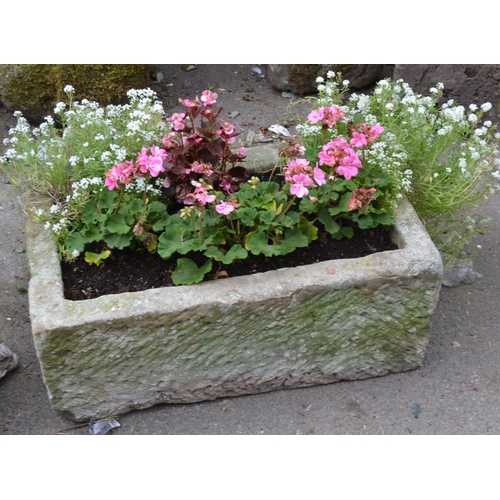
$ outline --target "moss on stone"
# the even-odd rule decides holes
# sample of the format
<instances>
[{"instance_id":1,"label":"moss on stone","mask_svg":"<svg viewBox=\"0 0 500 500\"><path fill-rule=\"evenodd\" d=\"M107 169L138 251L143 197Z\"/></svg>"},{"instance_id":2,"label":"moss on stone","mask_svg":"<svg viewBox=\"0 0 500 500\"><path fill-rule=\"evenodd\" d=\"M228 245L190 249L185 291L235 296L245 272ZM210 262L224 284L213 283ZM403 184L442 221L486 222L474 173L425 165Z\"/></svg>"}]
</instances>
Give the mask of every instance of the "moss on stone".
<instances>
[{"instance_id":1,"label":"moss on stone","mask_svg":"<svg viewBox=\"0 0 500 500\"><path fill-rule=\"evenodd\" d=\"M0 99L8 108L22 111L26 116L36 120L44 119L42 115L50 113L57 102L67 100L63 90L65 85L72 85L75 89L75 100L86 99L99 102L102 106L121 103L126 101L126 92L131 88L144 88L148 86L150 81L148 65L78 64L61 64L57 65L43 64L27 64L21 65L9 64L0 66Z\"/></svg>"}]
</instances>

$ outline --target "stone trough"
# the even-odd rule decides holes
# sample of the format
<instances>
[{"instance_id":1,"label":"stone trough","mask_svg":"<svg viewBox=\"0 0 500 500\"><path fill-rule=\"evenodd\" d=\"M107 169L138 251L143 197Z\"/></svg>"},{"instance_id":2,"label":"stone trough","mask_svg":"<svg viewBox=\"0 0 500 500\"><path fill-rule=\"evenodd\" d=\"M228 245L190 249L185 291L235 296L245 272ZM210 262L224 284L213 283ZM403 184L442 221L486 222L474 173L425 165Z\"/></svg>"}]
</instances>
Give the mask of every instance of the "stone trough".
<instances>
[{"instance_id":1,"label":"stone trough","mask_svg":"<svg viewBox=\"0 0 500 500\"><path fill-rule=\"evenodd\" d=\"M437 304L442 278L441 258L410 204L404 198L399 205L392 236L399 249L355 259L336 260L192 285L110 295L84 301L65 300L57 249L50 233L34 220L27 221L27 247L30 272L29 304L34 342L52 407L77 421L113 416L161 403L185 403L378 376L417 368L423 361L429 339L431 316Z\"/></svg>"}]
</instances>

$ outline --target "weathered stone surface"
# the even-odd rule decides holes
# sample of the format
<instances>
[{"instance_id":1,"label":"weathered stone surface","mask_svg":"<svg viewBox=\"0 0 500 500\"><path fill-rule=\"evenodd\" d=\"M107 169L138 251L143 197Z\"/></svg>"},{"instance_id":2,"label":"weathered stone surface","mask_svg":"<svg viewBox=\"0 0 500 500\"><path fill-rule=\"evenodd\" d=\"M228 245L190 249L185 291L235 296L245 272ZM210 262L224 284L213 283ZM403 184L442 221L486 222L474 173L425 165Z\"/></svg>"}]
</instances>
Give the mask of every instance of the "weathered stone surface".
<instances>
[{"instance_id":1,"label":"weathered stone surface","mask_svg":"<svg viewBox=\"0 0 500 500\"><path fill-rule=\"evenodd\" d=\"M18 356L13 352L4 344L0 344L0 378L4 377L8 371L10 371L17 367L18 363Z\"/></svg>"},{"instance_id":2,"label":"weathered stone surface","mask_svg":"<svg viewBox=\"0 0 500 500\"><path fill-rule=\"evenodd\" d=\"M41 123L46 115L52 114L54 106L60 101L68 101L63 91L64 86L68 84L75 88L75 100L87 99L91 101L98 101L102 106L127 102L126 92L131 88L143 88L148 86L150 82L149 69L148 65L108 65L62 64L58 65L36 64L2 64L0 68L0 100L5 107L13 111L20 110L27 120L35 124Z\"/></svg>"},{"instance_id":3,"label":"weathered stone surface","mask_svg":"<svg viewBox=\"0 0 500 500\"><path fill-rule=\"evenodd\" d=\"M267 77L272 86L278 90L283 91L290 91L300 95L310 93L315 93L317 85L316 79L319 75L325 78L328 71L340 72L343 76L343 78L349 80L351 89L360 89L368 86L375 82L382 70L383 65L371 64L313 64L309 65L305 64L267 64L266 69Z\"/></svg>"},{"instance_id":4,"label":"weathered stone surface","mask_svg":"<svg viewBox=\"0 0 500 500\"><path fill-rule=\"evenodd\" d=\"M245 166L248 172L258 174L270 171L275 167L279 159L279 145L270 145L268 146L248 147L245 152L246 156L245 162Z\"/></svg>"},{"instance_id":5,"label":"weathered stone surface","mask_svg":"<svg viewBox=\"0 0 500 500\"><path fill-rule=\"evenodd\" d=\"M498 119L500 115L500 65L488 64L395 64L394 79L402 79L411 86L414 91L423 95L429 95L429 89L439 83L443 83L444 89L442 103L452 99L459 104L467 107L471 104L480 105L487 102L491 103L493 107L489 114L490 119Z\"/></svg>"},{"instance_id":6,"label":"weathered stone surface","mask_svg":"<svg viewBox=\"0 0 500 500\"><path fill-rule=\"evenodd\" d=\"M162 403L182 403L372 377L416 368L423 362L429 338L430 320L438 299L442 277L442 263L439 254L409 203L402 199L392 236L400 249L356 259L336 260L199 284L112 295L76 302L65 300L56 246L49 232L29 217L27 223L27 246L30 271L29 303L34 341L52 406L77 421L116 415Z\"/></svg>"}]
</instances>

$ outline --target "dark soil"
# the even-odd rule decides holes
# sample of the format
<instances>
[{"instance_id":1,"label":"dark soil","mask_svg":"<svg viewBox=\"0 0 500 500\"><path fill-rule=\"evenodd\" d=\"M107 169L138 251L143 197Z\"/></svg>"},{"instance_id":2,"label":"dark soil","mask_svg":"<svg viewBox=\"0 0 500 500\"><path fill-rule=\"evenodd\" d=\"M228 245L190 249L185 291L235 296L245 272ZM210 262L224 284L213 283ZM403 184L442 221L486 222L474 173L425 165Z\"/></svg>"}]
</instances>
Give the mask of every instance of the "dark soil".
<instances>
[{"instance_id":1,"label":"dark soil","mask_svg":"<svg viewBox=\"0 0 500 500\"><path fill-rule=\"evenodd\" d=\"M171 276L176 264L176 258L164 260L156 254L150 254L146 250L112 250L112 255L99 266L91 265L84 261L84 252L72 263L62 263L62 270L65 298L71 300L83 300L109 294L139 291L154 288L173 286ZM352 239L337 241L324 234L306 248L301 248L287 255L269 258L262 255L255 256L250 254L247 259L234 262L230 265L224 265L214 262L212 273L207 276L207 280L239 276L269 271L284 267L293 267L333 259L356 258L383 251L397 249L396 245L391 241L389 232L381 227L370 230L356 230ZM185 255L201 265L207 260L202 254ZM94 251L103 251L99 246L87 249Z\"/></svg>"}]
</instances>

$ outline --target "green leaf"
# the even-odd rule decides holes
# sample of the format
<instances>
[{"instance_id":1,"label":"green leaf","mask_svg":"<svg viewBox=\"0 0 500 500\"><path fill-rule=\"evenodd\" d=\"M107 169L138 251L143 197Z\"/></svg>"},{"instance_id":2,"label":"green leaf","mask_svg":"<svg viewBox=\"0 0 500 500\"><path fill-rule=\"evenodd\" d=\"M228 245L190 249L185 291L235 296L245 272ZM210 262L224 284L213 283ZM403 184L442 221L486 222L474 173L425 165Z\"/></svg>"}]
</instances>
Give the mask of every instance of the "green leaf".
<instances>
[{"instance_id":1,"label":"green leaf","mask_svg":"<svg viewBox=\"0 0 500 500\"><path fill-rule=\"evenodd\" d=\"M111 233L121 234L125 234L129 232L131 228L126 219L124 215L117 213L119 214L109 216L106 222L105 226L107 231Z\"/></svg>"},{"instance_id":2,"label":"green leaf","mask_svg":"<svg viewBox=\"0 0 500 500\"><path fill-rule=\"evenodd\" d=\"M301 231L307 238L309 243L317 239L318 237L317 232L318 234L318 228L310 221L304 217L300 217L300 221L298 225L298 227Z\"/></svg>"},{"instance_id":3,"label":"green leaf","mask_svg":"<svg viewBox=\"0 0 500 500\"><path fill-rule=\"evenodd\" d=\"M170 220L172 216L167 213L164 213L160 219L152 226L152 230L156 232L160 232L161 231L166 227L168 226L171 221Z\"/></svg>"},{"instance_id":4,"label":"green leaf","mask_svg":"<svg viewBox=\"0 0 500 500\"><path fill-rule=\"evenodd\" d=\"M329 208L329 212L331 216L341 213L345 212L345 213L349 212L348 203L351 198L352 194L349 190L341 196L338 206Z\"/></svg>"},{"instance_id":5,"label":"green leaf","mask_svg":"<svg viewBox=\"0 0 500 500\"><path fill-rule=\"evenodd\" d=\"M104 235L103 238L107 245L111 248L115 248L122 249L130 245L133 238L133 233L129 232L131 233L126 234L122 234L110 233Z\"/></svg>"},{"instance_id":6,"label":"green leaf","mask_svg":"<svg viewBox=\"0 0 500 500\"><path fill-rule=\"evenodd\" d=\"M351 239L354 235L354 231L352 227L348 226L344 227L339 228L339 230L337 234L333 234L332 237L337 240L342 240L345 236L347 239Z\"/></svg>"},{"instance_id":7,"label":"green leaf","mask_svg":"<svg viewBox=\"0 0 500 500\"><path fill-rule=\"evenodd\" d=\"M242 224L249 227L253 227L255 224L255 219L258 213L257 209L255 208L250 208L244 207L246 208L241 208L238 212L240 219Z\"/></svg>"},{"instance_id":8,"label":"green leaf","mask_svg":"<svg viewBox=\"0 0 500 500\"><path fill-rule=\"evenodd\" d=\"M103 260L107 259L111 254L110 250L106 250L98 254L91 252L86 252L85 255L85 261L90 264L94 264L97 266L101 265Z\"/></svg>"},{"instance_id":9,"label":"green leaf","mask_svg":"<svg viewBox=\"0 0 500 500\"><path fill-rule=\"evenodd\" d=\"M259 215L259 219L262 224L267 225L271 224L275 217L275 215L274 211L260 211L258 215Z\"/></svg>"},{"instance_id":10,"label":"green leaf","mask_svg":"<svg viewBox=\"0 0 500 500\"><path fill-rule=\"evenodd\" d=\"M234 244L228 252L224 253L218 248L214 246L209 247L204 254L207 257L212 258L225 264L231 264L235 260L244 259L248 256L248 252L239 244Z\"/></svg>"},{"instance_id":11,"label":"green leaf","mask_svg":"<svg viewBox=\"0 0 500 500\"><path fill-rule=\"evenodd\" d=\"M154 201L147 205L148 209L149 214L162 214L166 212L166 206L165 204L158 201Z\"/></svg>"},{"instance_id":12,"label":"green leaf","mask_svg":"<svg viewBox=\"0 0 500 500\"><path fill-rule=\"evenodd\" d=\"M281 253L279 245L268 245L268 239L267 234L263 231L257 231L248 234L245 240L245 246L247 250L251 251L252 254L257 255L261 253L268 257L275 255L279 255Z\"/></svg>"},{"instance_id":13,"label":"green leaf","mask_svg":"<svg viewBox=\"0 0 500 500\"><path fill-rule=\"evenodd\" d=\"M203 243L198 239L193 237L191 233L186 231L181 225L174 224L167 227L165 231L160 236L158 242L158 253L162 258L167 259L171 257L176 252L184 255L190 251L196 251L203 248Z\"/></svg>"},{"instance_id":14,"label":"green leaf","mask_svg":"<svg viewBox=\"0 0 500 500\"><path fill-rule=\"evenodd\" d=\"M113 208L117 205L119 197L119 191L103 190L98 199L97 203L101 209L106 209Z\"/></svg>"},{"instance_id":15,"label":"green leaf","mask_svg":"<svg viewBox=\"0 0 500 500\"><path fill-rule=\"evenodd\" d=\"M66 245L70 251L74 251L75 250L79 252L83 251L86 243L87 243L86 239L83 237L81 233L77 232L74 232L70 234L66 240Z\"/></svg>"},{"instance_id":16,"label":"green leaf","mask_svg":"<svg viewBox=\"0 0 500 500\"><path fill-rule=\"evenodd\" d=\"M285 255L294 251L295 249L303 247L307 247L309 243L307 236L303 234L299 228L293 228L285 230L284 238L280 245L280 254Z\"/></svg>"},{"instance_id":17,"label":"green leaf","mask_svg":"<svg viewBox=\"0 0 500 500\"><path fill-rule=\"evenodd\" d=\"M212 263L210 260L200 268L191 259L185 258L179 258L177 261L177 266L175 270L172 274L172 280L175 285L186 285L201 282L206 274L212 269Z\"/></svg>"},{"instance_id":18,"label":"green leaf","mask_svg":"<svg viewBox=\"0 0 500 500\"><path fill-rule=\"evenodd\" d=\"M393 224L393 218L390 213L377 213L372 215L372 217L376 222L378 224L389 226Z\"/></svg>"},{"instance_id":19,"label":"green leaf","mask_svg":"<svg viewBox=\"0 0 500 500\"><path fill-rule=\"evenodd\" d=\"M87 227L81 231L82 235L87 243L90 243L96 241L100 241L102 238L102 234L98 226L96 225L92 225L88 227Z\"/></svg>"},{"instance_id":20,"label":"green leaf","mask_svg":"<svg viewBox=\"0 0 500 500\"><path fill-rule=\"evenodd\" d=\"M334 219L331 214L331 209L324 207L318 212L318 219L324 226L326 231L332 235L336 234L339 230L340 226Z\"/></svg>"},{"instance_id":21,"label":"green leaf","mask_svg":"<svg viewBox=\"0 0 500 500\"><path fill-rule=\"evenodd\" d=\"M375 227L377 225L374 221L370 215L366 214L366 215L360 215L357 222L360 229L366 229Z\"/></svg>"}]
</instances>

